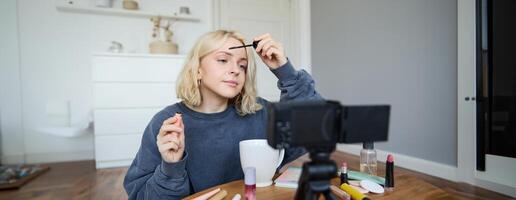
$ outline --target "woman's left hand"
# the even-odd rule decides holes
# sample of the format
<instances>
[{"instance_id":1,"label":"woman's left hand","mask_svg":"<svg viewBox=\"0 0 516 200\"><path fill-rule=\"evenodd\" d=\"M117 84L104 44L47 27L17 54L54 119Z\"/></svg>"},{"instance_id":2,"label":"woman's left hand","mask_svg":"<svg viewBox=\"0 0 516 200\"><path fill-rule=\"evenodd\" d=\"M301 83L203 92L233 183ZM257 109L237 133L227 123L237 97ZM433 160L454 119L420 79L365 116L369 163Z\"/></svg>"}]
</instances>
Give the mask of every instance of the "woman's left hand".
<instances>
[{"instance_id":1,"label":"woman's left hand","mask_svg":"<svg viewBox=\"0 0 516 200\"><path fill-rule=\"evenodd\" d=\"M274 40L269 33L265 33L267 34L264 34L254 38L253 41L259 41L256 50L257 53L265 64L271 69L276 69L281 66L285 64L287 61L284 50L282 44L275 41Z\"/></svg>"}]
</instances>

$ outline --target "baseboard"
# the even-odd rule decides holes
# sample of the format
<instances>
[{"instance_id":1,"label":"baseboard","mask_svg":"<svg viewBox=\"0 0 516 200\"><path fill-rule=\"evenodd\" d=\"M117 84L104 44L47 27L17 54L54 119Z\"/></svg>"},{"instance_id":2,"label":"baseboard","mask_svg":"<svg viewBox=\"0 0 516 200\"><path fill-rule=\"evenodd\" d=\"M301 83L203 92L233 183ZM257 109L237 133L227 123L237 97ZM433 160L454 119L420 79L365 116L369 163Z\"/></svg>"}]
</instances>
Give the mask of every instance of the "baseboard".
<instances>
[{"instance_id":1,"label":"baseboard","mask_svg":"<svg viewBox=\"0 0 516 200\"><path fill-rule=\"evenodd\" d=\"M475 182L474 184L483 188L507 195L516 198L516 187L513 186L513 183L509 183L501 184L496 182L501 182L503 183L505 181L496 180L482 172L476 172L475 175Z\"/></svg>"},{"instance_id":2,"label":"baseboard","mask_svg":"<svg viewBox=\"0 0 516 200\"><path fill-rule=\"evenodd\" d=\"M88 160L94 160L94 151L79 151L77 152L59 152L49 153L27 154L5 155L2 156L2 164L29 164L42 163L65 162L71 161Z\"/></svg>"},{"instance_id":3,"label":"baseboard","mask_svg":"<svg viewBox=\"0 0 516 200\"><path fill-rule=\"evenodd\" d=\"M126 167L130 166L133 160L134 159L130 159L126 160L122 160L106 161L96 161L96 168L99 169L105 168L122 167Z\"/></svg>"},{"instance_id":4,"label":"baseboard","mask_svg":"<svg viewBox=\"0 0 516 200\"><path fill-rule=\"evenodd\" d=\"M94 158L94 152L92 151L80 151L76 152L63 152L51 153L31 154L27 154L27 163L41 163L60 162L74 161L85 160L93 160Z\"/></svg>"},{"instance_id":5,"label":"baseboard","mask_svg":"<svg viewBox=\"0 0 516 200\"><path fill-rule=\"evenodd\" d=\"M2 155L2 159L1 157L2 164L16 164L25 163L24 154L16 154L12 155Z\"/></svg>"},{"instance_id":6,"label":"baseboard","mask_svg":"<svg viewBox=\"0 0 516 200\"><path fill-rule=\"evenodd\" d=\"M396 153L389 152L377 149L377 158L381 161L386 158L388 154L393 154L395 159L395 165L408 169L422 173L433 176L456 182L457 180L457 167L439 163L426 160L414 157ZM340 144L337 146L337 150L349 153L356 155L359 155L362 148L362 145L352 145Z\"/></svg>"},{"instance_id":7,"label":"baseboard","mask_svg":"<svg viewBox=\"0 0 516 200\"><path fill-rule=\"evenodd\" d=\"M25 154L9 155L2 155L2 164L28 164L43 163L64 162L84 160L94 160L94 151L79 151L77 152L67 152L49 153L31 154L23 155ZM103 168L122 167L126 167L130 165L133 159L129 159L125 160L101 161L96 161L96 168L99 169Z\"/></svg>"}]
</instances>

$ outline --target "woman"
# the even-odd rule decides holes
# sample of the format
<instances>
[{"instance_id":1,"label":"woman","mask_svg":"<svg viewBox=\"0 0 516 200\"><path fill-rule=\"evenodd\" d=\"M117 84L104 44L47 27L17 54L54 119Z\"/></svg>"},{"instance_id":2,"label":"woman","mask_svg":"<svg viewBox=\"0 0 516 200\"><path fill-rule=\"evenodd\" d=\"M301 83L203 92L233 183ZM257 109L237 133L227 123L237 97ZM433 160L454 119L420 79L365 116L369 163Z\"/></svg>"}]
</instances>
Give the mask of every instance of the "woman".
<instances>
[{"instance_id":1,"label":"woman","mask_svg":"<svg viewBox=\"0 0 516 200\"><path fill-rule=\"evenodd\" d=\"M228 49L231 47L244 45L245 39L241 34L233 31L219 30L202 35L189 54L178 80L177 95L183 101L167 107L155 115L145 130L139 150L125 177L124 186L130 199L177 199L213 186L243 178L239 155L238 141L250 139L266 138L267 111L263 107L269 102L257 97L256 84L256 67L252 48L244 48ZM278 86L281 91L281 101L316 99L322 98L314 89L314 83L309 74L304 71L296 71L287 59L281 44L277 42L267 33L253 39L259 42L255 50L262 60L279 79ZM305 150L298 148L286 149L284 164L289 162L304 154Z\"/></svg>"}]
</instances>

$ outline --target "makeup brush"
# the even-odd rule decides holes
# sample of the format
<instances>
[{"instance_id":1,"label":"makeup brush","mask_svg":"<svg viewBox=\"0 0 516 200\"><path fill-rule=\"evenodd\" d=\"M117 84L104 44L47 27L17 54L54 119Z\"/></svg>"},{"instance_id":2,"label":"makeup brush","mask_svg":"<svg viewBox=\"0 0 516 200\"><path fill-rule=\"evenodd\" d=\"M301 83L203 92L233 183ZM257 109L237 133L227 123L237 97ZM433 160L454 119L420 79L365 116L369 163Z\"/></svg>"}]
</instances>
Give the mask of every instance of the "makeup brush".
<instances>
[{"instance_id":1,"label":"makeup brush","mask_svg":"<svg viewBox=\"0 0 516 200\"><path fill-rule=\"evenodd\" d=\"M256 49L258 44L260 41L259 39L258 41L254 41L252 42L254 43L250 44L239 46L230 47L229 50L233 49L242 48L248 47L252 46L255 50Z\"/></svg>"}]
</instances>

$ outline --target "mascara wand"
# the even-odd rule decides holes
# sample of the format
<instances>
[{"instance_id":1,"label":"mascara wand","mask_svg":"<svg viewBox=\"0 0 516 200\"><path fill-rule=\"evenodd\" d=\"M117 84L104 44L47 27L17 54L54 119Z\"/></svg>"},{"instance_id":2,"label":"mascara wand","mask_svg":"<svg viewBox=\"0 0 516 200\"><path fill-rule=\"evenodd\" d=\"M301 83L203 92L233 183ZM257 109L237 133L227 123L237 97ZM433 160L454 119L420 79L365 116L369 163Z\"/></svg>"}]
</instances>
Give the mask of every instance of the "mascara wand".
<instances>
[{"instance_id":1,"label":"mascara wand","mask_svg":"<svg viewBox=\"0 0 516 200\"><path fill-rule=\"evenodd\" d=\"M256 49L258 44L260 41L259 39L258 41L254 41L252 42L254 43L250 44L239 46L230 47L229 50L233 49L242 48L248 47L252 46L255 50Z\"/></svg>"}]
</instances>

